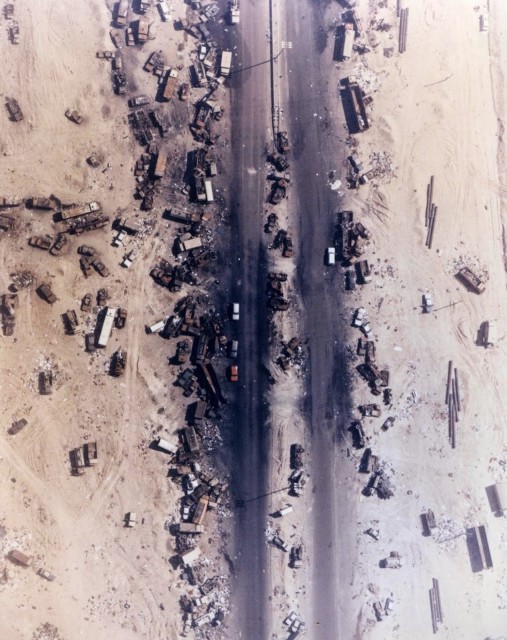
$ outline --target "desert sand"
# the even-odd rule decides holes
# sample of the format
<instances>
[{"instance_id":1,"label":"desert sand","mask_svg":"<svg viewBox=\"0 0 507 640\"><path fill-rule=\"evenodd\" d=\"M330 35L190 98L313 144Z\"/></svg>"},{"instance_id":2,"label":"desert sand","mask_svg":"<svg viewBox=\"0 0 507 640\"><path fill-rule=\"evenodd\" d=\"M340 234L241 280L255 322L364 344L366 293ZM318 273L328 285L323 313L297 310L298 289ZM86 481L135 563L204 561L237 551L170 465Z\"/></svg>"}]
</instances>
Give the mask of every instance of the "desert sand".
<instances>
[{"instance_id":1,"label":"desert sand","mask_svg":"<svg viewBox=\"0 0 507 640\"><path fill-rule=\"evenodd\" d=\"M115 50L109 34L112 6L100 1L87 3L15 3L15 16L20 28L20 43L14 46L3 36L0 45L4 65L2 85L3 96L16 97L25 116L20 123L9 122L2 112L0 172L4 194L22 197L57 195L64 203L98 201L111 220L121 215L141 222L141 233L135 238L127 238L122 248L111 247L111 229L72 237L57 258L27 245L28 236L54 232L50 212L21 207L15 209L16 227L0 241L0 289L4 294L12 281L10 275L21 270L32 273L34 285L19 291L19 306L14 337L1 336L2 435L0 439L1 501L0 635L7 640L25 638L176 638L182 627L178 600L187 589L167 562L174 553L174 541L166 531L167 523L179 520L178 503L182 491L167 478L167 456L147 449L156 434L175 439L184 418L185 404L168 374L167 361L173 347L160 348L160 337L147 335L145 327L169 315L175 299L147 276L156 259L167 257L174 228L163 222L155 236L154 225L163 212L163 198L150 213L139 214L139 201L133 201L134 183L133 166L141 151L129 128L127 100L113 94L110 62L96 58L96 50ZM151 50L164 49L170 65L178 65L188 53L186 34L175 31L172 21L163 24L153 8L153 39L144 51L123 48L124 63L129 56L132 94L156 92L156 79L141 70ZM97 288L107 287L110 305L128 308L127 327L114 333L106 350L89 354L84 351L84 334L94 330ZM98 441L99 463L80 477L72 476L68 451L89 441ZM95 246L112 275L105 280L97 273L84 280L75 249L81 244ZM108 376L110 356L119 346L128 347L128 367L123 379ZM81 325L76 336L66 336L60 315L69 309L77 309ZM210 515L210 531L201 545L208 562L217 556L219 544L211 543L217 519ZM53 370L53 395L43 396L38 393L38 374L43 369ZM59 299L52 308L35 294L35 286L47 281ZM20 549L32 557L31 568L18 567L5 557L13 549ZM185 159L185 136L171 146L171 167ZM135 247L141 254L129 271L119 266L124 254ZM91 292L94 306L90 314L78 312L84 293ZM64 117L66 108L77 109L85 119L79 126ZM12 437L6 431L21 417L29 421L24 430ZM181 2L172 3L172 19L184 18L188 8ZM137 512L137 529L124 528L124 517L128 511ZM35 574L43 566L57 577L51 584ZM94 151L102 162L99 168L91 168L85 160ZM190 106L180 103L184 119L190 119ZM221 574L220 563L214 563L213 573Z\"/></svg>"},{"instance_id":2,"label":"desert sand","mask_svg":"<svg viewBox=\"0 0 507 640\"><path fill-rule=\"evenodd\" d=\"M375 238L369 258L374 270L373 282L351 296L351 307L362 304L368 311L377 345L377 361L389 367L394 394L392 407L379 419L365 419L372 449L384 464L396 487L394 497L387 501L362 496L363 474L356 475L359 506L357 574L355 584L363 618L357 637L386 638L427 638L432 635L429 595L433 577L439 579L443 616L437 636L448 638L506 637L506 575L502 557L506 533L503 519L494 516L485 488L505 478L505 361L506 285L504 231L504 120L505 10L501 2L490 2L490 33L480 31L479 15L488 15L488 6L456 1L449 3L434 1L410 3L407 52L397 55L397 30L376 35L378 46L364 58L365 74L380 85L375 93L371 128L358 137L358 155L368 164L370 154L385 153L393 166L389 176L361 187L356 197L345 196L347 208L362 209L362 219ZM449 445L445 391L448 360L459 368L462 405L455 450ZM465 528L485 524L495 568L473 574L465 539ZM466 290L454 277L460 267L467 265L489 275L485 293L479 296ZM439 206L431 250L425 246L426 184L435 175L434 202ZM487 319L498 322L498 343L490 350L476 344L479 325ZM394 23L394 11L362 3L361 9L368 18ZM391 596L395 611L377 624L370 605ZM422 536L420 513L432 508L438 525L431 538ZM392 551L398 551L404 560L401 569L380 569L377 564ZM357 405L370 401L365 382L357 379L354 396ZM422 293L432 294L436 311L428 315L421 312ZM382 432L379 428L387 414L397 419L390 431ZM369 527L381 529L379 542L362 533ZM392 46L396 50L392 58L383 53Z\"/></svg>"}]
</instances>

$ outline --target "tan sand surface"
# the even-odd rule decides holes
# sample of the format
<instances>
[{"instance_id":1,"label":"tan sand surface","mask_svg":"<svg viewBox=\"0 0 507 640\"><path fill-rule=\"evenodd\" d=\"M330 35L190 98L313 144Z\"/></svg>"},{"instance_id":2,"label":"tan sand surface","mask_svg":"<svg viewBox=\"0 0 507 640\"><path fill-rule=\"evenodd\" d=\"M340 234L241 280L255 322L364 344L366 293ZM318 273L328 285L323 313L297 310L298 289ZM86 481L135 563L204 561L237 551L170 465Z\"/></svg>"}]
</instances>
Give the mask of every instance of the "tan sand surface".
<instances>
[{"instance_id":1,"label":"tan sand surface","mask_svg":"<svg viewBox=\"0 0 507 640\"><path fill-rule=\"evenodd\" d=\"M61 255L56 257L27 246L28 236L52 232L51 213L21 208L16 210L16 229L0 241L0 292L6 292L14 272L27 269L34 277L34 285L20 291L14 338L1 336L2 435L0 439L0 522L3 534L0 538L0 636L6 640L91 637L115 639L176 637L182 626L178 600L189 589L167 562L174 553L174 541L165 530L166 521L178 519L177 500L182 494L167 478L167 456L146 449L156 433L172 437L183 424L185 404L173 385L167 359L175 348L145 333L145 327L170 314L176 298L158 287L147 275L156 258L166 257L174 229L166 223L155 236L147 225L139 238L127 240L122 250L111 247L111 230L71 236ZM109 63L94 57L97 50L114 50L109 34L111 13L105 2L15 2L15 16L20 26L20 45L12 46L3 33L0 43L3 95L16 98L26 118L20 123L9 122L4 111L0 131L0 172L4 194L24 197L57 195L64 203L98 200L111 219L119 214L140 219L139 202L133 201L133 164L141 152L128 127L126 99L113 95ZM162 24L155 8L151 9L155 38L143 49L122 50L134 74L131 89L155 95L156 79L140 70L151 50L166 49L169 64L178 65L189 50L183 32L176 32L171 22ZM79 312L82 295L107 286L110 305L127 307L129 314L126 329L115 331L106 349L91 355L84 351L84 333L93 331L96 314ZM94 439L98 442L99 463L80 477L72 477L68 451ZM86 281L81 273L76 248L83 243L97 248L112 275L105 281L96 272ZM108 375L110 357L119 346L128 347L128 367L120 381ZM69 309L77 310L81 326L77 336L66 336L60 315ZM49 365L55 374L53 395L38 394L38 372ZM52 308L35 294L35 285L48 281L59 299ZM31 568L18 567L4 557L15 547L33 557ZM219 546L212 540L215 516L209 516L209 534L200 546L214 560ZM139 247L141 254L129 271L119 267L125 251ZM140 523L136 529L125 529L123 519L128 511L136 511ZM85 120L79 127L64 116L67 108L80 110ZM6 435L13 422L25 417L29 424L15 436ZM56 581L50 584L35 574L41 565L56 575ZM185 141L174 147L171 160L173 168L183 158ZM101 157L101 167L93 170L84 160L94 151ZM171 3L173 18L184 17L187 7L181 2ZM145 219L159 219L163 205L162 199Z\"/></svg>"}]
</instances>

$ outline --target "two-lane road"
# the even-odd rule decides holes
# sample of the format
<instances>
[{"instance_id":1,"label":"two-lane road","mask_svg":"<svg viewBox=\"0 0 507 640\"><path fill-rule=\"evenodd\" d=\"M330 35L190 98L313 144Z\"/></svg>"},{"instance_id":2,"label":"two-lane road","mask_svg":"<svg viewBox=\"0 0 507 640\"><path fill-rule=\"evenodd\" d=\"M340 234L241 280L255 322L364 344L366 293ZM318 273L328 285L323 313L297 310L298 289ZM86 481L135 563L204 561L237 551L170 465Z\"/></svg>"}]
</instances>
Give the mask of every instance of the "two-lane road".
<instances>
[{"instance_id":1,"label":"two-lane road","mask_svg":"<svg viewBox=\"0 0 507 640\"><path fill-rule=\"evenodd\" d=\"M234 298L240 302L239 338L240 342L239 373L239 388L235 402L232 480L234 497L245 500L245 505L235 510L234 546L233 609L229 624L228 638L234 639L261 640L270 637L269 590L269 557L264 533L268 508L265 496L269 490L269 444L270 436L265 396L267 381L263 368L268 344L265 291L267 274L262 224L265 196L265 146L271 136L271 112L269 63L269 42L266 36L268 25L267 5L261 8L254 0L242 0L240 36L233 41L236 46L231 80L232 88L232 122L231 139L233 163L230 196L233 227L231 249L233 262L232 287Z\"/></svg>"}]
</instances>

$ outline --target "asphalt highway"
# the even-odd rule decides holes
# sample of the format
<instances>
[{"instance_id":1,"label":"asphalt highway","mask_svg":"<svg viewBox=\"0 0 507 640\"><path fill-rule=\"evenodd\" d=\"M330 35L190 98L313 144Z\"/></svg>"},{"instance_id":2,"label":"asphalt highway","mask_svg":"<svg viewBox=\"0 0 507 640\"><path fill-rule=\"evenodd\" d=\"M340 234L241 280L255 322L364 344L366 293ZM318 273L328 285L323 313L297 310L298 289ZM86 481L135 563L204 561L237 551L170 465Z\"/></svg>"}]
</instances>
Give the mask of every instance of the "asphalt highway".
<instances>
[{"instance_id":1,"label":"asphalt highway","mask_svg":"<svg viewBox=\"0 0 507 640\"><path fill-rule=\"evenodd\" d=\"M309 638L348 640L355 637L356 622L347 613L354 567L355 531L354 501L346 482L351 465L346 463L343 443L348 405L345 362L342 269L325 267L325 250L332 242L340 201L329 185L330 172L339 169L347 150L338 137L343 136L342 117L336 84L339 78L331 60L332 46L326 48L327 28L324 22L323 3L301 0L287 5L273 0L273 47L278 55L282 41L291 41L292 47L278 56L273 66L276 81L274 103L283 108L281 126L288 129L292 148L289 157L293 182L288 194L298 238L295 254L300 298L304 311L308 352L308 388L306 408L313 494L309 513L311 538L306 540L311 579L306 588L306 619ZM273 630L269 600L270 568L264 532L268 507L263 496L269 492L269 435L265 399L267 382L263 367L268 346L265 299L266 269L262 226L265 203L264 146L271 137L271 64L258 64L270 58L267 7L245 1L241 5L241 36L233 41L243 70L232 74L232 125L231 138L234 174L230 189L235 242L232 252L235 261L233 291L241 305L240 336L240 390L235 413L238 419L232 482L236 497L247 501L235 511L233 606L228 637L252 640L269 640Z\"/></svg>"},{"instance_id":2,"label":"asphalt highway","mask_svg":"<svg viewBox=\"0 0 507 640\"><path fill-rule=\"evenodd\" d=\"M325 262L326 248L332 246L337 216L341 203L335 191L329 187L347 154L343 141L343 117L337 89L339 75L332 62L333 43L326 40L333 37L324 18L325 3L303 0L290 4L290 19L286 20L285 40L292 42L292 48L279 64L282 103L286 104L284 112L292 143L291 164L294 180L290 195L299 226L297 260L299 287L306 322L309 363L307 414L310 431L313 502L310 516L313 533L308 552L311 565L311 583L307 585L309 637L350 640L355 635L355 622L348 614L355 555L355 500L349 487L350 463L345 460L348 405L344 332L348 316L342 311L346 300L340 266L328 267Z\"/></svg>"},{"instance_id":3,"label":"asphalt highway","mask_svg":"<svg viewBox=\"0 0 507 640\"><path fill-rule=\"evenodd\" d=\"M268 505L265 497L269 490L269 430L267 406L264 402L268 383L264 367L268 342L266 312L266 297L267 267L262 222L265 194L265 179L264 175L265 147L271 136L270 124L271 120L269 58L269 43L266 36L267 14L254 3L241 2L241 29L232 42L234 52L232 77L231 147L233 160L232 179L229 192L231 198L233 281L231 287L236 301L240 301L239 343L239 391L236 395L234 411L236 432L233 436L234 461L232 468L232 485L235 498L244 501L244 506L235 508L234 541L233 609L229 624L229 638L258 640L270 637L269 580L269 557L264 533L267 521Z\"/></svg>"}]
</instances>

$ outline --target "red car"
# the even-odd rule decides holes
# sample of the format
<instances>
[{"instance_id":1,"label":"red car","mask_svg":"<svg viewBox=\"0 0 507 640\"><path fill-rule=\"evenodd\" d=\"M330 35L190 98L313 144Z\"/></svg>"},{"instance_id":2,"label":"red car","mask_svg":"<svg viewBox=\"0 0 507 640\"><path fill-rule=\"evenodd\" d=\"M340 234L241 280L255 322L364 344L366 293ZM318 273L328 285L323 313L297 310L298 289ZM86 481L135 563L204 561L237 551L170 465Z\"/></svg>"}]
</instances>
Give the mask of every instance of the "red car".
<instances>
[{"instance_id":1,"label":"red car","mask_svg":"<svg viewBox=\"0 0 507 640\"><path fill-rule=\"evenodd\" d=\"M239 378L238 375L238 366L236 365L232 365L230 368L230 375L229 373L230 381L233 382L237 382Z\"/></svg>"}]
</instances>

